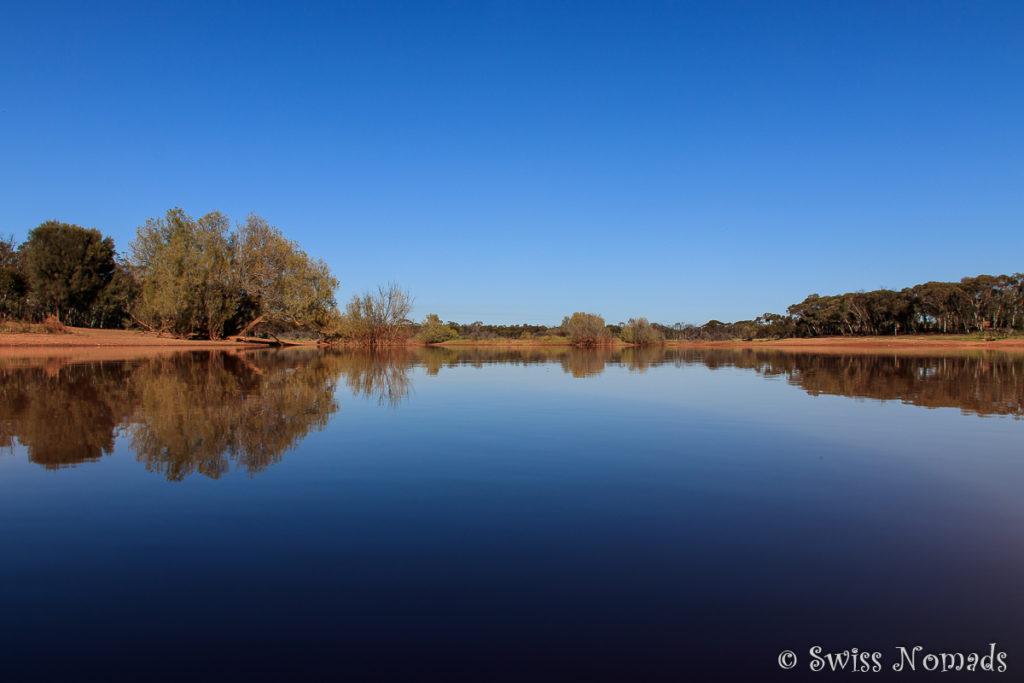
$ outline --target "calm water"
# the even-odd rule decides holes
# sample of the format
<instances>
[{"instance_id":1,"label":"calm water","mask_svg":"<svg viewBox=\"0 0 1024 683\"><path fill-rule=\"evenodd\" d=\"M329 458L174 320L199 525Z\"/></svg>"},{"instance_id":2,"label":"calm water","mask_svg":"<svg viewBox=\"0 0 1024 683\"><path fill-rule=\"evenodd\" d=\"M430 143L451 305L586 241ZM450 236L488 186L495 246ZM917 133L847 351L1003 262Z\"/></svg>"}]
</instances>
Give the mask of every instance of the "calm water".
<instances>
[{"instance_id":1,"label":"calm water","mask_svg":"<svg viewBox=\"0 0 1024 683\"><path fill-rule=\"evenodd\" d=\"M0 360L0 681L12 680L733 680L806 680L809 648L879 650L888 669L900 644L932 651L987 653L990 641L1008 654L1006 680L1024 680L1024 355L856 356L714 351L499 352L428 350L377 356L307 352L197 353L129 361L78 362L59 359ZM798 653L798 671L781 672L776 659L784 648Z\"/></svg>"}]
</instances>

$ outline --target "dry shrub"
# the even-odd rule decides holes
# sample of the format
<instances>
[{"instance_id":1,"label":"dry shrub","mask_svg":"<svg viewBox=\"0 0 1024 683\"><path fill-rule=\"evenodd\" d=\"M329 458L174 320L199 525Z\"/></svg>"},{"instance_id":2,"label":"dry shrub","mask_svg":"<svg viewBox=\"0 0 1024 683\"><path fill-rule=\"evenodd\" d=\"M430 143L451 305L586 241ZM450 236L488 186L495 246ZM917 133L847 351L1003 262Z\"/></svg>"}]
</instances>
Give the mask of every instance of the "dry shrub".
<instances>
[{"instance_id":1,"label":"dry shrub","mask_svg":"<svg viewBox=\"0 0 1024 683\"><path fill-rule=\"evenodd\" d=\"M67 333L68 331L64 325L57 317L50 315L41 323L46 333L51 334L58 334Z\"/></svg>"}]
</instances>

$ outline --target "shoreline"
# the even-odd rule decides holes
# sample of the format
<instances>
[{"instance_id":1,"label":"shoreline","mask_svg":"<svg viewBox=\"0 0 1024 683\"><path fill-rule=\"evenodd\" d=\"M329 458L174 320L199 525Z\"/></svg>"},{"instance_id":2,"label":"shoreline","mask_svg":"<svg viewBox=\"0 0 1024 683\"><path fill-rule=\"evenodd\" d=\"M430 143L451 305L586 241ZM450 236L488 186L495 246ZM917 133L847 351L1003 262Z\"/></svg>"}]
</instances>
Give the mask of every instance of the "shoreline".
<instances>
[{"instance_id":1,"label":"shoreline","mask_svg":"<svg viewBox=\"0 0 1024 683\"><path fill-rule=\"evenodd\" d=\"M1024 351L1024 337L990 340L972 339L951 335L909 335L900 337L833 337L714 341L667 341L648 348L717 349L768 349L800 352L933 351L969 350ZM112 349L146 351L226 350L268 348L267 344L254 341L238 340L188 340L156 336L151 333L135 330L100 330L85 328L69 328L65 333L0 333L0 356L36 350L47 354L61 350ZM575 348L567 341L516 339L458 340L431 345L411 341L401 347L420 347L431 346L446 349ZM622 342L614 342L594 348L611 350L636 347ZM287 347L321 347L315 342L291 344Z\"/></svg>"},{"instance_id":2,"label":"shoreline","mask_svg":"<svg viewBox=\"0 0 1024 683\"><path fill-rule=\"evenodd\" d=\"M135 330L115 330L67 327L65 332L47 333L34 332L0 333L0 348L118 348L172 348L201 350L208 349L243 348L257 348L267 346L262 343L226 340L189 340L170 337L160 337L151 333Z\"/></svg>"}]
</instances>

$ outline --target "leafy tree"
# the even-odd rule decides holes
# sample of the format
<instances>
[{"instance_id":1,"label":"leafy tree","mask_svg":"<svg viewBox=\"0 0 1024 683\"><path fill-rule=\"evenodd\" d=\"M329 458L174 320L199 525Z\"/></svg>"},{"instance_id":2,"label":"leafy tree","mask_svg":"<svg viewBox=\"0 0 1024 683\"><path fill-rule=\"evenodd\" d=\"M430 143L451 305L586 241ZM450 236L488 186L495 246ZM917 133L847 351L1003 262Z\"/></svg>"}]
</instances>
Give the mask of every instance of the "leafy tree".
<instances>
[{"instance_id":1,"label":"leafy tree","mask_svg":"<svg viewBox=\"0 0 1024 683\"><path fill-rule=\"evenodd\" d=\"M253 213L234 233L226 217L216 211L196 220L175 207L162 219L152 219L139 229L136 240L132 242L130 263L139 281L140 296L133 310L133 318L151 329L166 330L178 335L204 334L215 340L236 331L244 334L260 325L278 329L282 327L302 327L320 330L338 318L334 293L338 283L324 262L311 258L277 229Z\"/></svg>"},{"instance_id":2,"label":"leafy tree","mask_svg":"<svg viewBox=\"0 0 1024 683\"><path fill-rule=\"evenodd\" d=\"M262 323L302 327L321 328L327 324L336 308L334 293L338 283L323 260L310 258L295 242L286 239L280 231L255 214L251 214L239 228L237 242L237 267L244 297L250 302L251 318L243 325L242 334Z\"/></svg>"},{"instance_id":3,"label":"leafy tree","mask_svg":"<svg viewBox=\"0 0 1024 683\"><path fill-rule=\"evenodd\" d=\"M562 320L561 328L574 344L585 346L592 346L607 340L607 332L605 328L605 322L602 317L595 314L580 312L576 312Z\"/></svg>"},{"instance_id":4,"label":"leafy tree","mask_svg":"<svg viewBox=\"0 0 1024 683\"><path fill-rule=\"evenodd\" d=\"M130 319L129 312L139 291L138 284L134 278L126 268L119 264L115 268L112 278L107 284L97 295L90 310L89 323L90 327L107 328L119 327Z\"/></svg>"},{"instance_id":5,"label":"leafy tree","mask_svg":"<svg viewBox=\"0 0 1024 683\"><path fill-rule=\"evenodd\" d=\"M31 231L20 251L24 275L32 298L43 314L52 314L67 324L81 324L87 321L88 312L99 292L110 282L115 270L115 253L113 240L102 236L99 231L56 221L47 221Z\"/></svg>"},{"instance_id":6,"label":"leafy tree","mask_svg":"<svg viewBox=\"0 0 1024 683\"><path fill-rule=\"evenodd\" d=\"M12 236L6 239L0 239L0 317L22 317L25 299L28 289L27 282L21 269L19 255L14 243L14 238Z\"/></svg>"},{"instance_id":7,"label":"leafy tree","mask_svg":"<svg viewBox=\"0 0 1024 683\"><path fill-rule=\"evenodd\" d=\"M646 318L630 318L627 323L622 328L620 334L622 341L640 346L661 343L664 339L664 334L650 324Z\"/></svg>"},{"instance_id":8,"label":"leafy tree","mask_svg":"<svg viewBox=\"0 0 1024 683\"><path fill-rule=\"evenodd\" d=\"M241 294L233 261L234 241L227 218L215 211L196 221L181 209L175 208L168 211L164 219L151 219L138 230L136 240L130 244L131 262L141 283L140 295L133 315L135 319L151 329L166 330L180 336L203 332L212 339L222 338L225 324L233 315L239 304Z\"/></svg>"},{"instance_id":9,"label":"leafy tree","mask_svg":"<svg viewBox=\"0 0 1024 683\"><path fill-rule=\"evenodd\" d=\"M428 344L439 343L451 340L457 337L458 333L453 328L442 323L437 314L428 314L421 325L417 337L423 342Z\"/></svg>"}]
</instances>

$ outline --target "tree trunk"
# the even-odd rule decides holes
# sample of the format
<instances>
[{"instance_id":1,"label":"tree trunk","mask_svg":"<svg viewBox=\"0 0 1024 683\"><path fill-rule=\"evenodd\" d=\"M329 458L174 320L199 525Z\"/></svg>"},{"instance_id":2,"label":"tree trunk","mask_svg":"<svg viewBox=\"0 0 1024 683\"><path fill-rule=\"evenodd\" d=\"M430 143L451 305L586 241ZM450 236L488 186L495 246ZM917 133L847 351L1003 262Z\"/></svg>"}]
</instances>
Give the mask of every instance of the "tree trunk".
<instances>
[{"instance_id":1,"label":"tree trunk","mask_svg":"<svg viewBox=\"0 0 1024 683\"><path fill-rule=\"evenodd\" d=\"M256 325L264 320L264 316L260 315L250 322L239 332L237 336L243 337Z\"/></svg>"}]
</instances>

